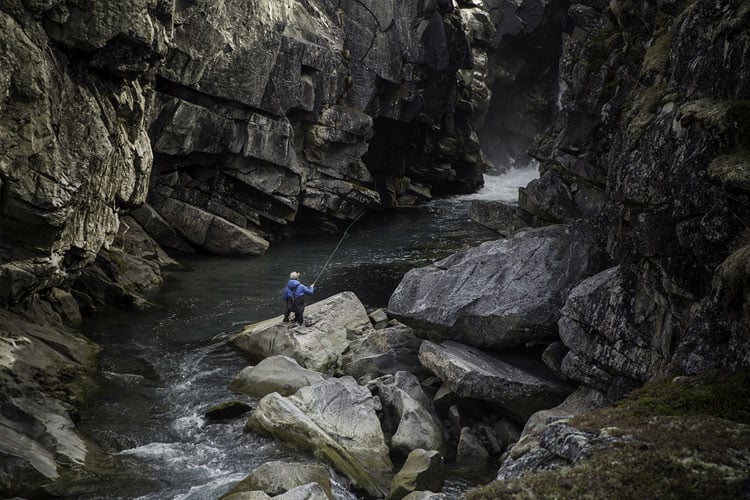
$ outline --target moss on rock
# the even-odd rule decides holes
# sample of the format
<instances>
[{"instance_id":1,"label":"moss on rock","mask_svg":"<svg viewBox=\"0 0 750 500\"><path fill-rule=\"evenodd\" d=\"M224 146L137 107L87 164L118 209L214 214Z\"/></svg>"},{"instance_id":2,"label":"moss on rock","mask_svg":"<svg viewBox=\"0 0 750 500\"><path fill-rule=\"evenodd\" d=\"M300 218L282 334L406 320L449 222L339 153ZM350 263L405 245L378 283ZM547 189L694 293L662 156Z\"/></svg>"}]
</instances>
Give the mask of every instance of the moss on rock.
<instances>
[{"instance_id":1,"label":"moss on rock","mask_svg":"<svg viewBox=\"0 0 750 500\"><path fill-rule=\"evenodd\" d=\"M750 369L732 374L706 374L699 377L681 377L651 382L615 405L573 418L567 424L581 429L628 438L610 446L597 449L590 458L564 468L527 474L518 479L494 482L469 492L468 499L510 498L703 498L722 499L738 498L748 488L747 465L750 455Z\"/></svg>"}]
</instances>

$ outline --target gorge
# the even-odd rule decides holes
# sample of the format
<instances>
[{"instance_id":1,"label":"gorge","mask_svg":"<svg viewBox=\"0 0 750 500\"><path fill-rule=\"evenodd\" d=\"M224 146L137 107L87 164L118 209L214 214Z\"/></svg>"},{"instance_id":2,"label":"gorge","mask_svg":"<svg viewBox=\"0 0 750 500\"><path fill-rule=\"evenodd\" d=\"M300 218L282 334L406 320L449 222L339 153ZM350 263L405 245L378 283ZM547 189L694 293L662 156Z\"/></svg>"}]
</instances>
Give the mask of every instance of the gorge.
<instances>
[{"instance_id":1,"label":"gorge","mask_svg":"<svg viewBox=\"0 0 750 500\"><path fill-rule=\"evenodd\" d=\"M276 288L297 262L314 268L346 227L364 213L364 228L396 236L383 244L402 257L366 256L377 235L358 243L366 258L352 257L328 283L320 299L350 290L372 311L386 306L387 334L367 321L367 340L355 338L337 355L351 367L325 382L374 401L387 442L401 454L389 404L426 390L448 440L436 447L446 459L485 453L497 461L496 484L465 494L483 499L547 489L532 478L587 466L600 454L650 439L615 411L667 379L697 395L705 384L744 380L750 364L750 5L740 0L457 0L242 0L130 0L108 3L85 0L0 0L0 494L27 497L104 495L94 477L116 468L112 456L136 444L104 438L87 411L107 369L117 371L117 356L93 343L100 338L124 349L146 331L130 330L128 316L108 308L155 311L175 290L157 293L165 278L192 265L217 272L228 291ZM730 498L748 494L747 464L750 451L747 383L732 388L737 411L722 414L708 426L732 442L707 454L691 454L696 472L722 470L708 482ZM519 190L517 202L477 200L459 210L441 198L472 193L483 186L483 175L532 162L540 176ZM178 341L148 344L149 356L168 358L189 349L211 349L209 329ZM383 344L410 352L386 373L355 357ZM239 329L277 314L269 295L251 295L265 308L234 319ZM159 381L146 361L124 369L144 392ZM239 368L245 364L237 352L222 347L213 362ZM105 314L122 323L108 340L93 328ZM367 487L360 480L358 493L383 497L391 483ZM119 490L119 496L165 493L156 477L154 489ZM661 463L676 468L684 450L671 450ZM430 211L453 214L452 222L428 222ZM209 499L230 489L224 484L195 494ZM512 439L499 440L501 421L516 429ZM518 384L514 369L544 380ZM493 231L468 226L463 210ZM254 432L269 431L254 412ZM672 430L688 424L668 413ZM415 390L401 362L420 379ZM336 496L353 493L336 484ZM401 245L412 236L417 250ZM180 315L166 321L179 329Z\"/></svg>"}]
</instances>

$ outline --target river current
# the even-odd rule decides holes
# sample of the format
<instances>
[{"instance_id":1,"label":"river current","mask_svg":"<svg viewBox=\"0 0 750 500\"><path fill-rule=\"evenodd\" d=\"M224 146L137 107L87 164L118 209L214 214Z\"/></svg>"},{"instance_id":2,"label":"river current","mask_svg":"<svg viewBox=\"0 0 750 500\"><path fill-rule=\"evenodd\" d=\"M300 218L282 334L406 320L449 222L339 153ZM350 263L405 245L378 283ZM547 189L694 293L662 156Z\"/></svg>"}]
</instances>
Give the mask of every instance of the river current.
<instances>
[{"instance_id":1,"label":"river current","mask_svg":"<svg viewBox=\"0 0 750 500\"><path fill-rule=\"evenodd\" d=\"M238 398L254 406L255 400L232 393L226 388L233 377L249 362L226 344L226 338L247 325L282 313L281 291L291 270L301 271L301 281L307 285L316 276L339 240L340 235L292 240L273 245L265 256L252 258L195 257L180 259L185 269L171 273L154 301L155 307L140 311L112 310L98 313L84 323L84 332L102 348L99 356L98 387L82 411L79 428L107 452L115 455L117 471L89 484L81 498L216 499L259 465L276 459L312 463L312 457L273 440L242 431L247 417L213 423L204 418L205 411L217 404ZM495 234L468 219L468 205L472 199L496 199L515 203L518 189L537 175L534 167L485 178L485 187L478 194L434 200L425 207L364 218L355 224L317 283L312 302L346 290L354 291L368 308L383 307L406 269L425 265L463 247L495 238ZM332 477L336 498L357 498L346 489L343 478ZM454 477L448 479L448 490L457 492L471 485L468 480Z\"/></svg>"}]
</instances>

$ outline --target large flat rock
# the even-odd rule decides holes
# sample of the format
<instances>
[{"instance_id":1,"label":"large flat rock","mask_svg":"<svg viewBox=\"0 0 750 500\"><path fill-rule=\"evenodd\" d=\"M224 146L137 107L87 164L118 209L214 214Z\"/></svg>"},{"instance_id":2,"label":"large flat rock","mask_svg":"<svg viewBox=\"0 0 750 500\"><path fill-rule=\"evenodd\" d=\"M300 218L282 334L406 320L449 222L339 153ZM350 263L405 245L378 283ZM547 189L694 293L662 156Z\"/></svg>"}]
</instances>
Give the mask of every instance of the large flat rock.
<instances>
[{"instance_id":1,"label":"large flat rock","mask_svg":"<svg viewBox=\"0 0 750 500\"><path fill-rule=\"evenodd\" d=\"M284 323L281 316L248 326L241 332L230 339L231 343L239 349L253 356L263 358L275 355L284 355L294 358L300 365L313 370L324 371L332 367L351 341L374 331L364 307L353 292L343 292L310 305L305 310L305 326L297 326L293 323Z\"/></svg>"},{"instance_id":2,"label":"large flat rock","mask_svg":"<svg viewBox=\"0 0 750 500\"><path fill-rule=\"evenodd\" d=\"M483 348L500 348L520 346L530 341L555 338L560 311L570 290L581 281L606 267L609 260L583 225L559 225L521 231L510 238L489 242L449 257L430 266L408 271L389 300L389 310L406 322L420 327L425 334L433 336L436 330L442 337Z\"/></svg>"},{"instance_id":3,"label":"large flat rock","mask_svg":"<svg viewBox=\"0 0 750 500\"><path fill-rule=\"evenodd\" d=\"M462 397L478 399L494 403L513 415L522 419L528 418L534 412L552 407L563 401L574 388L555 378L551 371L540 361L518 354L505 354L499 355L483 352L475 348L450 341L440 344L424 341L420 350L420 361L444 382L451 391Z\"/></svg>"}]
</instances>

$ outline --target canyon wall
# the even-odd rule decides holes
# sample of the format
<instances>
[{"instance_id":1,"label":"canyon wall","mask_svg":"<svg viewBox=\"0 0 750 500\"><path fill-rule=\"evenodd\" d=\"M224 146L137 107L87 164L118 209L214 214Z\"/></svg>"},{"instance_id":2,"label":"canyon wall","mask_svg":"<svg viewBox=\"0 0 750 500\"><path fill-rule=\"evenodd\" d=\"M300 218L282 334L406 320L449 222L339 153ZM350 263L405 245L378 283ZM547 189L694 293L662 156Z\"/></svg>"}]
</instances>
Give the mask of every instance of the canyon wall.
<instances>
[{"instance_id":1,"label":"canyon wall","mask_svg":"<svg viewBox=\"0 0 750 500\"><path fill-rule=\"evenodd\" d=\"M1 0L0 5L0 303L0 357L3 361L0 414L1 444L0 492L27 495L54 492L56 483L84 478L95 447L77 434L73 420L97 348L74 334L83 314L110 305L148 305L148 295L161 285L163 269L179 266L164 252L261 255L274 240L303 232L335 231L363 212L426 200L434 193L473 192L481 185L485 162L476 132L475 107L490 98L481 73L473 74L472 34L451 2L291 0L218 1L127 0L110 4L85 0Z\"/></svg>"}]
</instances>

